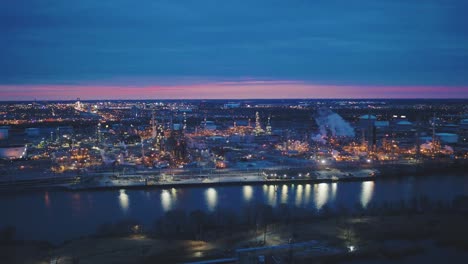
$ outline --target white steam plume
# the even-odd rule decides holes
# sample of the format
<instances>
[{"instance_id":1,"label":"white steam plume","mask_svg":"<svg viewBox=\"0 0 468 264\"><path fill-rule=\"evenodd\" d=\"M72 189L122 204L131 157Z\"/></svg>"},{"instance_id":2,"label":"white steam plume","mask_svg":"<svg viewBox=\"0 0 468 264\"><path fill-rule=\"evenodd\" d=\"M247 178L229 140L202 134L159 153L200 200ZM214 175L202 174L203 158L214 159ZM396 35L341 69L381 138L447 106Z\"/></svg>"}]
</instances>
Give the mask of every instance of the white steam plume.
<instances>
[{"instance_id":1,"label":"white steam plume","mask_svg":"<svg viewBox=\"0 0 468 264\"><path fill-rule=\"evenodd\" d=\"M328 136L328 132L331 136L346 137L354 137L355 135L354 130L349 123L344 120L341 116L335 113L328 109L319 109L317 117L315 120L319 128L319 134L312 136L312 140L319 142L325 143L324 139Z\"/></svg>"}]
</instances>

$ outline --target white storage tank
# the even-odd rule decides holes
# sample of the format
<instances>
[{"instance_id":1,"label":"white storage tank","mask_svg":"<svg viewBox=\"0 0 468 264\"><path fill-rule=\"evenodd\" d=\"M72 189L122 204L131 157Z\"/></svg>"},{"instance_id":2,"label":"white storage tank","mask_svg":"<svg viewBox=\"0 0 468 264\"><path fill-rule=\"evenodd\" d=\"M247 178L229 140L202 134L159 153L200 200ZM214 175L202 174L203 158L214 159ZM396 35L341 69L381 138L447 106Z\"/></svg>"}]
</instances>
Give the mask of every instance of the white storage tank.
<instances>
[{"instance_id":1,"label":"white storage tank","mask_svg":"<svg viewBox=\"0 0 468 264\"><path fill-rule=\"evenodd\" d=\"M16 146L0 147L0 159L18 159L26 157L26 146L24 145L14 145Z\"/></svg>"},{"instance_id":2,"label":"white storage tank","mask_svg":"<svg viewBox=\"0 0 468 264\"><path fill-rule=\"evenodd\" d=\"M40 135L40 129L38 128L26 128L25 132L28 137L36 137Z\"/></svg>"},{"instance_id":3,"label":"white storage tank","mask_svg":"<svg viewBox=\"0 0 468 264\"><path fill-rule=\"evenodd\" d=\"M410 122L406 120L401 120L402 121L398 121L396 124L397 126L404 127L412 126L413 124Z\"/></svg>"},{"instance_id":4,"label":"white storage tank","mask_svg":"<svg viewBox=\"0 0 468 264\"><path fill-rule=\"evenodd\" d=\"M377 121L377 117L373 115L363 115L359 117L359 120L358 125L360 128L367 129L373 126L374 126L375 122Z\"/></svg>"},{"instance_id":5,"label":"white storage tank","mask_svg":"<svg viewBox=\"0 0 468 264\"><path fill-rule=\"evenodd\" d=\"M458 141L458 136L457 134L449 133L436 133L436 135L440 140L443 143L457 143Z\"/></svg>"},{"instance_id":6,"label":"white storage tank","mask_svg":"<svg viewBox=\"0 0 468 264\"><path fill-rule=\"evenodd\" d=\"M202 127L203 127L207 130L213 131L217 129L217 127L213 121L205 121L207 122L202 122Z\"/></svg>"},{"instance_id":7,"label":"white storage tank","mask_svg":"<svg viewBox=\"0 0 468 264\"><path fill-rule=\"evenodd\" d=\"M466 129L468 128L468 119L462 119L459 124L461 128Z\"/></svg>"},{"instance_id":8,"label":"white storage tank","mask_svg":"<svg viewBox=\"0 0 468 264\"><path fill-rule=\"evenodd\" d=\"M0 140L3 140L8 139L9 135L9 127L0 127Z\"/></svg>"}]
</instances>

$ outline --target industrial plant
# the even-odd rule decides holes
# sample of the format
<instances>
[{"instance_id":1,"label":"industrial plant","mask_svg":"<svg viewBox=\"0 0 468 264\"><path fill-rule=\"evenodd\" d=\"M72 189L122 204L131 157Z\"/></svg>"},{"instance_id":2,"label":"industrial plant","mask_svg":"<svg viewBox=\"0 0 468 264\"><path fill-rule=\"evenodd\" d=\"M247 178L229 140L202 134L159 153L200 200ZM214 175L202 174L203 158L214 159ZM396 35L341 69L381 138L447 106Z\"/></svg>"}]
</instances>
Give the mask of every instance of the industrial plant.
<instances>
[{"instance_id":1,"label":"industrial plant","mask_svg":"<svg viewBox=\"0 0 468 264\"><path fill-rule=\"evenodd\" d=\"M0 107L0 174L3 188L65 188L74 189L192 184L217 184L239 182L318 181L361 180L398 174L407 171L414 173L453 168L465 163L468 157L468 115L464 101L436 101L429 103L423 101L393 100L305 100L193 101L82 101L78 99L74 102L57 102L3 103Z\"/></svg>"}]
</instances>

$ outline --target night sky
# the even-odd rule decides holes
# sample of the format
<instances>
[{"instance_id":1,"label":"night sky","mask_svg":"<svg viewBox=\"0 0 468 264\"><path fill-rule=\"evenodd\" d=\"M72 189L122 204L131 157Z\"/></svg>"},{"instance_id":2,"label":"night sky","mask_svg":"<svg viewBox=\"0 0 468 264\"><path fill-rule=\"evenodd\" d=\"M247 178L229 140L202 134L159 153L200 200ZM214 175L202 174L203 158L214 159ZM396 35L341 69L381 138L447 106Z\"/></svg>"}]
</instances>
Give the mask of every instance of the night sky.
<instances>
[{"instance_id":1,"label":"night sky","mask_svg":"<svg viewBox=\"0 0 468 264\"><path fill-rule=\"evenodd\" d=\"M468 0L359 0L353 1L323 0L254 0L221 1L217 0L166 1L148 0L132 1L116 0L102 1L90 0L69 1L57 0L11 0L2 2L0 12L0 100L97 99L262 98L468 98Z\"/></svg>"}]
</instances>

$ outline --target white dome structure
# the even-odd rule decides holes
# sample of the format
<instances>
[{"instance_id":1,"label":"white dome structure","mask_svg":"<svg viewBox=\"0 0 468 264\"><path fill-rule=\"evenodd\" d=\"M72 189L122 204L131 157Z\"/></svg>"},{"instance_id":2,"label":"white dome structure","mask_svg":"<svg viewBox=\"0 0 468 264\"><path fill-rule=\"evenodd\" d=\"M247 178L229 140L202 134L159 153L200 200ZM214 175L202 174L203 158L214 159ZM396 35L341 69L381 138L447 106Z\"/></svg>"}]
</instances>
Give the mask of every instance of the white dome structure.
<instances>
[{"instance_id":1,"label":"white dome structure","mask_svg":"<svg viewBox=\"0 0 468 264\"><path fill-rule=\"evenodd\" d=\"M371 120L376 120L377 118L376 116L372 115L371 115L365 114L367 115L363 115L358 118L362 120L362 119L366 120L370 119Z\"/></svg>"},{"instance_id":2,"label":"white dome structure","mask_svg":"<svg viewBox=\"0 0 468 264\"><path fill-rule=\"evenodd\" d=\"M406 120L403 120L396 123L396 124L400 126L408 126L412 125L412 123Z\"/></svg>"}]
</instances>

